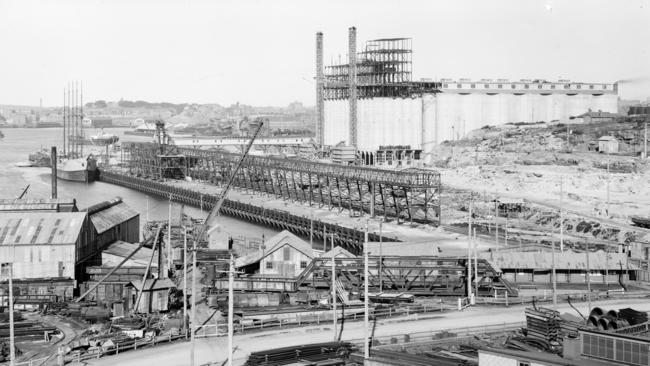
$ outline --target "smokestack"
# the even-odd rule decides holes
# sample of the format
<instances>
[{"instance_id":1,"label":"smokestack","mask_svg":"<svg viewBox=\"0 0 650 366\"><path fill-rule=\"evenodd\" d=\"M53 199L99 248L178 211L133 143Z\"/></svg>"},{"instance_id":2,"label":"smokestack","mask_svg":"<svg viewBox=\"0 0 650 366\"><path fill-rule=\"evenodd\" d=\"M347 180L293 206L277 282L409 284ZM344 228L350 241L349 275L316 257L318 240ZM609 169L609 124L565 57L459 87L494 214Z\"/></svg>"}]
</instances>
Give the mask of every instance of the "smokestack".
<instances>
[{"instance_id":1,"label":"smokestack","mask_svg":"<svg viewBox=\"0 0 650 366\"><path fill-rule=\"evenodd\" d=\"M57 151L56 146L52 146L51 149L51 183L52 193L51 198L53 199L57 199L57 161L58 163L57 155Z\"/></svg>"},{"instance_id":2,"label":"smokestack","mask_svg":"<svg viewBox=\"0 0 650 366\"><path fill-rule=\"evenodd\" d=\"M316 111L317 115L316 128L316 143L322 147L324 144L324 92L324 84L323 61L323 32L317 32L316 35Z\"/></svg>"},{"instance_id":3,"label":"smokestack","mask_svg":"<svg viewBox=\"0 0 650 366\"><path fill-rule=\"evenodd\" d=\"M349 58L348 86L349 90L349 144L356 147L357 145L357 90L356 86L357 82L356 38L356 27L349 27L349 48L348 52Z\"/></svg>"}]
</instances>

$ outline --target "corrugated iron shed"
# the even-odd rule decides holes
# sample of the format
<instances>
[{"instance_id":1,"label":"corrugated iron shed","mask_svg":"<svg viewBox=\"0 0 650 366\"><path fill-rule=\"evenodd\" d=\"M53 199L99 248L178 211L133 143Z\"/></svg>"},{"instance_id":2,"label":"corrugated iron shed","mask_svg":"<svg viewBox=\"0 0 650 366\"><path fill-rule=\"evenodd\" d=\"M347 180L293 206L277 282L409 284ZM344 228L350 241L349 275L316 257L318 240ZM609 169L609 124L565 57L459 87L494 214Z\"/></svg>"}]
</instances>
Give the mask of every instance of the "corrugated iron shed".
<instances>
[{"instance_id":1,"label":"corrugated iron shed","mask_svg":"<svg viewBox=\"0 0 650 366\"><path fill-rule=\"evenodd\" d=\"M264 252L260 251L256 252L250 254L236 259L235 264L236 268L247 266L251 264L259 262L264 258L268 256L285 245L288 245L310 258L314 258L314 251L308 243L290 232L286 230L284 230L270 239L265 243L266 249Z\"/></svg>"},{"instance_id":2,"label":"corrugated iron shed","mask_svg":"<svg viewBox=\"0 0 650 366\"><path fill-rule=\"evenodd\" d=\"M82 229L86 214L86 212L0 212L0 245L56 245L75 244L79 236Z\"/></svg>"},{"instance_id":3,"label":"corrugated iron shed","mask_svg":"<svg viewBox=\"0 0 650 366\"><path fill-rule=\"evenodd\" d=\"M481 257L490 259L497 266L502 269L518 269L547 270L551 269L553 260L550 252L498 252L489 254L483 253ZM589 252L589 266L590 270L620 270L622 264L623 268L627 268L634 270L639 268L630 263L628 268L626 253L606 253L603 251ZM587 270L587 258L585 253L568 252L566 251L562 253L555 252L555 266L557 270Z\"/></svg>"},{"instance_id":4,"label":"corrugated iron shed","mask_svg":"<svg viewBox=\"0 0 650 366\"><path fill-rule=\"evenodd\" d=\"M113 227L131 219L140 214L135 210L124 203L120 203L106 209L90 215L90 219L94 226L98 234L100 234Z\"/></svg>"}]
</instances>

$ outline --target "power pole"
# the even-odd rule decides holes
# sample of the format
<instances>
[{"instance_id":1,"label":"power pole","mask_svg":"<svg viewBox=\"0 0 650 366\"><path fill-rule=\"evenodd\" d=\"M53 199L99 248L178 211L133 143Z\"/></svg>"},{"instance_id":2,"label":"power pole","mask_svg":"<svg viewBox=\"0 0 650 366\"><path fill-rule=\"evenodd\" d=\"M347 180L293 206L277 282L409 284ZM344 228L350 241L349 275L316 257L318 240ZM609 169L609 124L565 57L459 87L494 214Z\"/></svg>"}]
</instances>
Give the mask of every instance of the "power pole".
<instances>
[{"instance_id":1,"label":"power pole","mask_svg":"<svg viewBox=\"0 0 650 366\"><path fill-rule=\"evenodd\" d=\"M589 251L588 240L585 244L586 246L585 250L586 254L586 265L587 269L586 274L587 285L588 295L587 293L588 299L588 305L589 309L587 310L591 311L592 308L591 303L591 296L590 275L590 268L589 255Z\"/></svg>"},{"instance_id":2,"label":"power pole","mask_svg":"<svg viewBox=\"0 0 650 366\"><path fill-rule=\"evenodd\" d=\"M607 182L606 187L607 191L606 196L607 194L607 201L606 212L607 218L609 218L610 194L610 164L609 151L608 149L607 156Z\"/></svg>"},{"instance_id":3,"label":"power pole","mask_svg":"<svg viewBox=\"0 0 650 366\"><path fill-rule=\"evenodd\" d=\"M474 272L475 282L474 280L475 286L475 296L478 296L478 274L477 253L477 245L476 228L474 228L473 231L474 236L473 240L474 260Z\"/></svg>"},{"instance_id":4,"label":"power pole","mask_svg":"<svg viewBox=\"0 0 650 366\"><path fill-rule=\"evenodd\" d=\"M555 254L555 241L553 240L551 241L552 249L552 280L552 295L554 308L557 308L556 279L556 275Z\"/></svg>"},{"instance_id":5,"label":"power pole","mask_svg":"<svg viewBox=\"0 0 650 366\"><path fill-rule=\"evenodd\" d=\"M168 230L167 251L167 269L168 273L171 270L172 266L172 259L171 253L172 255L171 246L172 248L171 240L172 242L171 234L171 230L172 222L171 224L172 206L172 196L170 193L169 198L168 223ZM167 276L169 275L165 274L165 278L169 277Z\"/></svg>"},{"instance_id":6,"label":"power pole","mask_svg":"<svg viewBox=\"0 0 650 366\"><path fill-rule=\"evenodd\" d=\"M644 158L648 159L647 150L647 140L648 138L647 133L647 129L648 125L646 121L644 129Z\"/></svg>"},{"instance_id":7,"label":"power pole","mask_svg":"<svg viewBox=\"0 0 650 366\"><path fill-rule=\"evenodd\" d=\"M469 205L468 228L468 234L467 257L467 263L468 267L467 274L467 290L468 302L469 300L471 303L472 293L471 279L472 275L471 251L472 237L472 198L470 198Z\"/></svg>"},{"instance_id":8,"label":"power pole","mask_svg":"<svg viewBox=\"0 0 650 366\"><path fill-rule=\"evenodd\" d=\"M499 252L498 235L498 205L497 196L495 193L495 222L494 220L495 228L495 240L496 250L497 254Z\"/></svg>"},{"instance_id":9,"label":"power pole","mask_svg":"<svg viewBox=\"0 0 650 366\"><path fill-rule=\"evenodd\" d=\"M228 366L233 366L233 355L234 351L233 348L234 326L233 322L234 318L234 289L233 291L234 283L234 257L231 251L230 255L229 266L229 281L228 304Z\"/></svg>"},{"instance_id":10,"label":"power pole","mask_svg":"<svg viewBox=\"0 0 650 366\"><path fill-rule=\"evenodd\" d=\"M8 301L9 309L10 335L9 333L10 341L10 366L15 366L15 345L14 322L14 313L13 290L13 264L15 260L15 248L16 247L12 246L13 257L9 269L9 299Z\"/></svg>"},{"instance_id":11,"label":"power pole","mask_svg":"<svg viewBox=\"0 0 650 366\"><path fill-rule=\"evenodd\" d=\"M563 181L562 176L560 176L560 253L564 253L564 220L562 210L562 206L564 203L563 197L564 197L563 185L564 179Z\"/></svg>"},{"instance_id":12,"label":"power pole","mask_svg":"<svg viewBox=\"0 0 650 366\"><path fill-rule=\"evenodd\" d=\"M332 299L333 319L333 340L336 341L337 339L337 304L336 306L337 298L336 284L335 261L335 254L336 253L332 252L331 264L332 278L331 277L332 285L331 291L332 295ZM333 242L333 232L331 235L332 244Z\"/></svg>"},{"instance_id":13,"label":"power pole","mask_svg":"<svg viewBox=\"0 0 650 366\"><path fill-rule=\"evenodd\" d=\"M383 218L379 223L379 293L383 292L383 279L382 275L383 269L383 264L382 245L382 236L383 232L382 230L383 222Z\"/></svg>"},{"instance_id":14,"label":"power pole","mask_svg":"<svg viewBox=\"0 0 650 366\"><path fill-rule=\"evenodd\" d=\"M311 211L310 216L310 247L313 248L313 217L314 219L313 211ZM326 238L324 238L324 250L326 245Z\"/></svg>"},{"instance_id":15,"label":"power pole","mask_svg":"<svg viewBox=\"0 0 650 366\"><path fill-rule=\"evenodd\" d=\"M368 222L366 221L365 233L364 238L364 304L364 359L367 360L369 359L369 316L368 311L369 313L368 285L369 287L368 274L369 261L368 254Z\"/></svg>"},{"instance_id":16,"label":"power pole","mask_svg":"<svg viewBox=\"0 0 650 366\"><path fill-rule=\"evenodd\" d=\"M194 237L193 244L193 250L192 271L193 269L192 278L192 292L191 296L192 300L191 315L190 331L191 337L191 345L190 366L195 366L195 335L196 313L196 299L197 295L196 290L196 275L197 271L196 244L197 239L198 238Z\"/></svg>"},{"instance_id":17,"label":"power pole","mask_svg":"<svg viewBox=\"0 0 650 366\"><path fill-rule=\"evenodd\" d=\"M183 254L183 329L185 332L187 338L187 296L187 227L184 226Z\"/></svg>"}]
</instances>

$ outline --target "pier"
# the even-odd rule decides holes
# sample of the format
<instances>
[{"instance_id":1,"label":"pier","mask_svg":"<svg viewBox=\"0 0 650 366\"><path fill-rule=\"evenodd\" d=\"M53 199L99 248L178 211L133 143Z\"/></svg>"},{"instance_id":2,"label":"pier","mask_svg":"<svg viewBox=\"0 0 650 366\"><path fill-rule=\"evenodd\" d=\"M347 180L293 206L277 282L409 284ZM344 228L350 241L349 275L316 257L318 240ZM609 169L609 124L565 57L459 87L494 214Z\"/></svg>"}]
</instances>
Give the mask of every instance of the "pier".
<instances>
[{"instance_id":1,"label":"pier","mask_svg":"<svg viewBox=\"0 0 650 366\"><path fill-rule=\"evenodd\" d=\"M309 217L295 215L289 212L276 209L260 207L255 205L235 200L225 199L220 213L250 222L283 230L287 230L299 236L308 237L312 231L313 239L324 241L324 235L329 240L332 233L334 234L334 244L340 246L353 253L357 254L361 253L364 240L364 231L319 220L313 220ZM173 201L197 207L211 209L218 199L218 195L205 194L189 189L177 187L167 182L163 182L131 176L117 171L101 170L100 175L100 181L130 188L154 196L169 198ZM369 241L380 241L380 236L375 233L368 233ZM397 238L383 236L381 241L390 242L399 242Z\"/></svg>"}]
</instances>

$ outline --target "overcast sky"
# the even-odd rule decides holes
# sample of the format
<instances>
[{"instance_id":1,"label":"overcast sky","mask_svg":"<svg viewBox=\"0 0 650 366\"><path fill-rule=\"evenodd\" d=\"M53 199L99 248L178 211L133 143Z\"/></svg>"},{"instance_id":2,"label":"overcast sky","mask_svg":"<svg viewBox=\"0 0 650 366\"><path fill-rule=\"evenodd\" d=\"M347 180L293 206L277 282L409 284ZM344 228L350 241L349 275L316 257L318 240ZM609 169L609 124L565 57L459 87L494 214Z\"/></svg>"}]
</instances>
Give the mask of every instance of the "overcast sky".
<instances>
[{"instance_id":1,"label":"overcast sky","mask_svg":"<svg viewBox=\"0 0 650 366\"><path fill-rule=\"evenodd\" d=\"M365 40L384 37L413 37L413 69L415 78L543 78L554 80L560 78L591 82L610 82L631 78L646 78L642 83L620 85L621 98L645 99L650 94L650 0L610 1L507 0L447 1L367 0L274 1L109 0L60 0L52 1L0 0L0 104L38 105L40 97L46 106L61 105L64 84L71 80L84 80L85 100L135 100L231 104L237 101L255 105L286 105L295 100L314 105L315 31L324 32L325 63L346 53L348 26L357 26L359 49Z\"/></svg>"}]
</instances>

